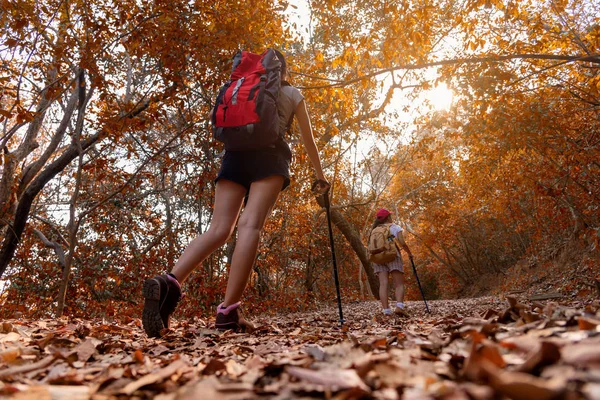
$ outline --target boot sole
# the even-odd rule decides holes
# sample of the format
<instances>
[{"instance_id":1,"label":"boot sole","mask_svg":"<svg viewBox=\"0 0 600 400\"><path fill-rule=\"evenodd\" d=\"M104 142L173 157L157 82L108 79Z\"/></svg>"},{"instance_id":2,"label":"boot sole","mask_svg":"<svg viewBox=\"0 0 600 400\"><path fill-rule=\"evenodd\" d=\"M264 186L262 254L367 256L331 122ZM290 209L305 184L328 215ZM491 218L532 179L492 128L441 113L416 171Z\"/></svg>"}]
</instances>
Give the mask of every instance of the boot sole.
<instances>
[{"instance_id":1,"label":"boot sole","mask_svg":"<svg viewBox=\"0 0 600 400\"><path fill-rule=\"evenodd\" d=\"M240 324L233 322L227 322L229 323L215 324L215 328L220 331L224 331L231 330L235 332L244 332L244 330Z\"/></svg>"},{"instance_id":2,"label":"boot sole","mask_svg":"<svg viewBox=\"0 0 600 400\"><path fill-rule=\"evenodd\" d=\"M160 297L160 283L154 278L152 279L148 279L144 282L143 289L143 294L145 301L142 318L143 327L146 333L150 337L160 337L160 331L165 328L160 313L160 307L159 303Z\"/></svg>"}]
</instances>

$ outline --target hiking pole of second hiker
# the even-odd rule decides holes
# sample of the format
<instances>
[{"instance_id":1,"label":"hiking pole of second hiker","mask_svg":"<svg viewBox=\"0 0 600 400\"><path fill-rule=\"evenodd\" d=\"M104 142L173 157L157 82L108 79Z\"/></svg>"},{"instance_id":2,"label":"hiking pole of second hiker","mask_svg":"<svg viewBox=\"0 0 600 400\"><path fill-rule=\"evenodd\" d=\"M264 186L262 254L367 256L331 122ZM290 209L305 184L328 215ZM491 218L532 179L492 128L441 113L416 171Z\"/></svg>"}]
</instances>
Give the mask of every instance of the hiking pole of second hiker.
<instances>
[{"instance_id":1,"label":"hiking pole of second hiker","mask_svg":"<svg viewBox=\"0 0 600 400\"><path fill-rule=\"evenodd\" d=\"M329 191L329 187L327 187L326 191L322 193L324 204L326 211L330 243L332 254L333 271L335 284L336 288L339 316L340 325L344 324L343 314L341 300L340 288L334 244L333 230L332 229L330 212ZM316 181L313 185L313 190L314 192L317 185L318 185L319 181Z\"/></svg>"},{"instance_id":2,"label":"hiking pole of second hiker","mask_svg":"<svg viewBox=\"0 0 600 400\"><path fill-rule=\"evenodd\" d=\"M427 312L430 313L430 309L429 308L423 291L417 272L412 256L410 259L412 265L413 271L415 275L421 294L426 307Z\"/></svg>"}]
</instances>

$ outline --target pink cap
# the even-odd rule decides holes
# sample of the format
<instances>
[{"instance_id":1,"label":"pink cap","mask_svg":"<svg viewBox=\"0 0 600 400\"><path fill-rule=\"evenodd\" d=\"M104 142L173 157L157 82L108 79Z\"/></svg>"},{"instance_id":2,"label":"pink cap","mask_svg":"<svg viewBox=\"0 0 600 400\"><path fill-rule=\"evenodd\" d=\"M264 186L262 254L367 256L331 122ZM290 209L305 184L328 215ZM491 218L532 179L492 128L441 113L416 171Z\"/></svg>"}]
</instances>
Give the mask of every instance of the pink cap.
<instances>
[{"instance_id":1,"label":"pink cap","mask_svg":"<svg viewBox=\"0 0 600 400\"><path fill-rule=\"evenodd\" d=\"M385 209L381 209L377 211L376 218L381 221L385 219L390 215L392 214L392 213Z\"/></svg>"}]
</instances>

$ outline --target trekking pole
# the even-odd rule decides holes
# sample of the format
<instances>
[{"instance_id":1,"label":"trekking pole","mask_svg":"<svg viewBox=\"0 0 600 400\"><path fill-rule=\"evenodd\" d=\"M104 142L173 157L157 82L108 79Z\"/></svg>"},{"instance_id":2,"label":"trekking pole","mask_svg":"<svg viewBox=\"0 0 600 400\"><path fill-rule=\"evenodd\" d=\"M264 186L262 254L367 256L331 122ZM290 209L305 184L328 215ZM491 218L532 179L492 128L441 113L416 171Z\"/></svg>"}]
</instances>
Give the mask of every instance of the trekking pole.
<instances>
[{"instance_id":1,"label":"trekking pole","mask_svg":"<svg viewBox=\"0 0 600 400\"><path fill-rule=\"evenodd\" d=\"M416 268L414 262L412 258L410 258L410 259L415 276L424 302L426 307L427 312L430 313L430 309L429 308L419 279Z\"/></svg>"},{"instance_id":2,"label":"trekking pole","mask_svg":"<svg viewBox=\"0 0 600 400\"><path fill-rule=\"evenodd\" d=\"M329 190L329 186L324 193L322 193L323 198L326 211L328 227L329 234L330 244L332 255L333 271L335 284L336 288L338 308L339 312L339 322L342 327L344 323L342 307L339 281L336 257L334 246L334 240L331 221L330 213ZM317 180L313 185L313 192L316 188L321 181Z\"/></svg>"}]
</instances>

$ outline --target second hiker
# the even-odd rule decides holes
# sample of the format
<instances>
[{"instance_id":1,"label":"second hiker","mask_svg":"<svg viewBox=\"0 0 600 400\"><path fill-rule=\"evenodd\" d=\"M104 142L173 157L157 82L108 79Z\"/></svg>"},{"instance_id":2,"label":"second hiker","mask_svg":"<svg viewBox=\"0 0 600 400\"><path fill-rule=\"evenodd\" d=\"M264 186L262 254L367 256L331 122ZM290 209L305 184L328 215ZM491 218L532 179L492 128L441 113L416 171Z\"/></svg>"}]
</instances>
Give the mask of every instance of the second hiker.
<instances>
[{"instance_id":1,"label":"second hiker","mask_svg":"<svg viewBox=\"0 0 600 400\"><path fill-rule=\"evenodd\" d=\"M391 272L393 282L396 301L396 306L394 311L397 315L408 316L405 310L404 301L404 276L403 263L399 248L402 247L407 253L410 259L414 258L402 235L403 229L398 225L393 223L391 212L385 209L380 209L377 213L369 238L368 248L370 259L373 263L374 271L378 276L379 280L379 294L384 314L391 316L392 312L388 304L389 276Z\"/></svg>"}]
</instances>

